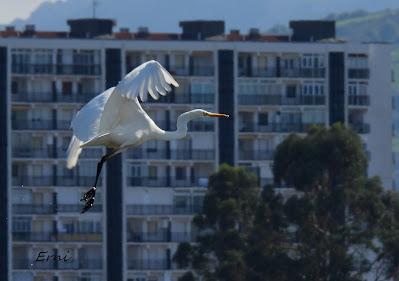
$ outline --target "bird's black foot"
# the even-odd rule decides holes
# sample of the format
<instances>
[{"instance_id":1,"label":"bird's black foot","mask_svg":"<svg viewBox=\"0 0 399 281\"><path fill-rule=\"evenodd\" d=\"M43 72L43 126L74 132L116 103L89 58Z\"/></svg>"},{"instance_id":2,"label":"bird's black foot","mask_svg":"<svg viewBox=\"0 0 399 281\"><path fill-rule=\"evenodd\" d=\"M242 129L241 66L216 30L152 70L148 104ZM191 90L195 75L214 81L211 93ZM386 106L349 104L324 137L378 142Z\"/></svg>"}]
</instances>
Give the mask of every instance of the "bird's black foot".
<instances>
[{"instance_id":1,"label":"bird's black foot","mask_svg":"<svg viewBox=\"0 0 399 281\"><path fill-rule=\"evenodd\" d=\"M83 195L80 201L84 201L86 202L85 205L82 210L81 213L85 213L88 210L93 206L95 197L96 189L97 188L93 187L87 192Z\"/></svg>"},{"instance_id":2,"label":"bird's black foot","mask_svg":"<svg viewBox=\"0 0 399 281\"><path fill-rule=\"evenodd\" d=\"M81 201L86 201L90 200L90 199L95 197L96 188L94 187L91 188L91 189L84 194L80 200Z\"/></svg>"}]
</instances>

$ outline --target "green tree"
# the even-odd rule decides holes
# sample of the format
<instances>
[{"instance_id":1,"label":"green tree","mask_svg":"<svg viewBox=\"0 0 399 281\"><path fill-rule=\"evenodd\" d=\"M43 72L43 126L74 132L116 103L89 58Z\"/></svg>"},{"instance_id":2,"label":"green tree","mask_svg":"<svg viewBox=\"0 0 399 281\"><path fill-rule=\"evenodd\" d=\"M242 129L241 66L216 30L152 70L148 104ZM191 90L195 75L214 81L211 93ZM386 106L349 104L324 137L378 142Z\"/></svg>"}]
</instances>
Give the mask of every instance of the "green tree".
<instances>
[{"instance_id":1,"label":"green tree","mask_svg":"<svg viewBox=\"0 0 399 281\"><path fill-rule=\"evenodd\" d=\"M365 177L367 165L367 159L362 146L361 140L357 134L341 125L335 124L329 129L313 127L305 137L291 135L276 148L273 170L277 182L282 180L290 185L296 187L301 194L289 199L285 205L285 211L287 222L294 231L296 248L293 257L297 275L291 280L311 280L352 281L363 280L363 274L370 271L373 264L369 253L378 251L372 240L378 235L379 226L378 222L384 213L383 192L380 181L375 178L369 179Z\"/></svg>"},{"instance_id":2,"label":"green tree","mask_svg":"<svg viewBox=\"0 0 399 281\"><path fill-rule=\"evenodd\" d=\"M196 245L189 246L181 243L174 257L174 261L181 265L188 262L197 275L206 280L244 281L249 280L267 280L261 277L264 272L257 273L258 270L264 271L260 258L264 262L272 260L272 257L266 257L262 250L269 249L269 253L281 254L276 249L280 243L269 245L276 242L279 236L277 232L281 229L278 222L283 211L281 198L270 197L270 204L274 200L274 207L279 206L280 214L273 213L272 206L262 203L261 192L258 186L256 177L243 169L222 165L216 174L211 175L202 213L194 217L194 223L199 230L199 234ZM272 236L267 231L271 230L276 229ZM262 244L257 240L267 238ZM275 270L272 265L269 270Z\"/></svg>"}]
</instances>

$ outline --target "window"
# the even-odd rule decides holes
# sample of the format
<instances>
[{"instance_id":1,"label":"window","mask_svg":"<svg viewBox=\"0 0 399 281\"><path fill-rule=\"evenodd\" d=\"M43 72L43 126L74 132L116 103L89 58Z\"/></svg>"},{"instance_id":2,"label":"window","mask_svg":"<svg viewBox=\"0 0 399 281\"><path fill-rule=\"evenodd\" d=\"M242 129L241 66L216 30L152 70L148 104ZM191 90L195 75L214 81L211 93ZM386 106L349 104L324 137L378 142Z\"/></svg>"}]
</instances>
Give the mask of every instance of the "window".
<instances>
[{"instance_id":1,"label":"window","mask_svg":"<svg viewBox=\"0 0 399 281\"><path fill-rule=\"evenodd\" d=\"M62 95L71 95L72 93L72 82L68 81L63 81L62 84Z\"/></svg>"},{"instance_id":2,"label":"window","mask_svg":"<svg viewBox=\"0 0 399 281\"><path fill-rule=\"evenodd\" d=\"M268 113L259 113L258 118L258 124L262 126L267 126L268 124Z\"/></svg>"},{"instance_id":3,"label":"window","mask_svg":"<svg viewBox=\"0 0 399 281\"><path fill-rule=\"evenodd\" d=\"M175 168L176 178L178 180L185 180L187 177L186 168L184 167L177 167Z\"/></svg>"},{"instance_id":4,"label":"window","mask_svg":"<svg viewBox=\"0 0 399 281\"><path fill-rule=\"evenodd\" d=\"M13 231L16 232L30 232L31 230L31 219L27 218L23 218L17 217L13 219Z\"/></svg>"},{"instance_id":5,"label":"window","mask_svg":"<svg viewBox=\"0 0 399 281\"><path fill-rule=\"evenodd\" d=\"M13 94L18 93L18 82L16 81L12 81L11 86L11 90Z\"/></svg>"},{"instance_id":6,"label":"window","mask_svg":"<svg viewBox=\"0 0 399 281\"><path fill-rule=\"evenodd\" d=\"M148 166L148 177L151 179L157 179L158 175L158 170L156 166Z\"/></svg>"},{"instance_id":7,"label":"window","mask_svg":"<svg viewBox=\"0 0 399 281\"><path fill-rule=\"evenodd\" d=\"M296 87L297 89L296 85L287 85L286 90L286 96L289 98L295 98L296 96Z\"/></svg>"}]
</instances>

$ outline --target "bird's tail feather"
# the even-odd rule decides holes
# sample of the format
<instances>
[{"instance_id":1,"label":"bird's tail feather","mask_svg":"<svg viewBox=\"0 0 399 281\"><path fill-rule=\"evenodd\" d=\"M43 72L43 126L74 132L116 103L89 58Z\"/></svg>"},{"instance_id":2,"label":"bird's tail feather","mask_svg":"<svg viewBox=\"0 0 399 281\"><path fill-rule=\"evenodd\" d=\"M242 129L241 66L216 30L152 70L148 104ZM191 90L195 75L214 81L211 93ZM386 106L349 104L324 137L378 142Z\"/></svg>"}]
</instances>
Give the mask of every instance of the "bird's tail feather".
<instances>
[{"instance_id":1,"label":"bird's tail feather","mask_svg":"<svg viewBox=\"0 0 399 281\"><path fill-rule=\"evenodd\" d=\"M80 146L82 143L79 139L74 136L73 136L70 142L67 152L67 165L66 165L68 169L71 169L76 166L77 162L77 161L82 150L82 149Z\"/></svg>"}]
</instances>

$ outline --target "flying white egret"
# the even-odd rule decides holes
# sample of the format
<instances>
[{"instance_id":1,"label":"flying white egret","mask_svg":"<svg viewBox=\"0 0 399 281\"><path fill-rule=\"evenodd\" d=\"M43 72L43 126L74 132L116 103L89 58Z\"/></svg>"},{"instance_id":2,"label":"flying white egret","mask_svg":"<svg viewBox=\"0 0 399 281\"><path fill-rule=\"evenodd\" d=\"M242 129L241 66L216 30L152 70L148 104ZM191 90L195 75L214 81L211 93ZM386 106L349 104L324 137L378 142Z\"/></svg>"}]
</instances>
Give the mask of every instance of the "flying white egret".
<instances>
[{"instance_id":1,"label":"flying white egret","mask_svg":"<svg viewBox=\"0 0 399 281\"><path fill-rule=\"evenodd\" d=\"M104 155L98 163L95 181L93 187L83 195L81 201L86 201L82 214L93 205L95 196L97 182L104 162L113 156L127 149L136 147L149 140L163 140L168 141L184 138L187 134L187 125L189 121L205 116L214 117L229 117L225 114L211 113L201 109L191 110L180 115L177 119L177 130L172 132L160 129L142 108L138 100L138 96L143 102L147 100L147 92L156 100L161 95L165 96L171 89L170 84L178 88L178 84L173 78L158 62L151 60L139 66L126 75L116 87L110 88L94 98L81 108L71 122L71 127L73 131L73 135L67 151L67 168L72 169L77 163L79 155L84 147L101 145L111 149L110 153Z\"/></svg>"}]
</instances>

